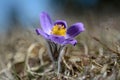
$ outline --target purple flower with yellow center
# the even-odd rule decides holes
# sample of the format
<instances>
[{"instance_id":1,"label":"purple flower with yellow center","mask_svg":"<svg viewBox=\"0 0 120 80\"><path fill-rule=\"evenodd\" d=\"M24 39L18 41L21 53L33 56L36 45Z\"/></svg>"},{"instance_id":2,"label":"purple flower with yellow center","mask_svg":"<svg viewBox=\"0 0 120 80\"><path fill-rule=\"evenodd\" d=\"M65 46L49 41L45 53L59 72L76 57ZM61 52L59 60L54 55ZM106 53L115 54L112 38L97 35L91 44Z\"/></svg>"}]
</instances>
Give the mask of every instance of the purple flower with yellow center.
<instances>
[{"instance_id":1,"label":"purple flower with yellow center","mask_svg":"<svg viewBox=\"0 0 120 80\"><path fill-rule=\"evenodd\" d=\"M41 28L43 29L38 28L37 30L36 28L36 31L38 35L41 35L46 39L58 44L63 45L70 44L74 45L78 42L73 38L75 37L79 34L85 30L83 23L79 22L74 24L68 28L67 25L66 21L62 20L57 20L53 23L50 17L47 13L43 12L40 14L40 18Z\"/></svg>"},{"instance_id":2,"label":"purple flower with yellow center","mask_svg":"<svg viewBox=\"0 0 120 80\"><path fill-rule=\"evenodd\" d=\"M60 66L61 68L61 60L64 53L65 46L66 44L70 44L74 45L78 42L73 38L75 37L79 34L85 30L83 23L79 22L74 24L68 28L67 25L66 21L62 20L57 20L53 23L50 17L47 13L43 12L40 14L40 18L41 28L43 29L38 28L37 30L36 28L36 31L38 35L42 35L46 40L47 44L47 48L49 53L48 53L51 59L54 64L55 69L57 68L57 72L59 73L61 69ZM57 64L57 67L56 66Z\"/></svg>"}]
</instances>

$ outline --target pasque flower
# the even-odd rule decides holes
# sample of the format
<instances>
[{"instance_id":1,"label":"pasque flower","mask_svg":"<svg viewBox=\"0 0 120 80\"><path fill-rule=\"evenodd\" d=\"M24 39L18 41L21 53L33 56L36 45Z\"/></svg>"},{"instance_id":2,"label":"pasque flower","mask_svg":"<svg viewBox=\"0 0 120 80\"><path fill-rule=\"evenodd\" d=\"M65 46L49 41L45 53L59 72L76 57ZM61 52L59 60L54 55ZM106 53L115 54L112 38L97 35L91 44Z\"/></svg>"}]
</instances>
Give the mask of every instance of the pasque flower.
<instances>
[{"instance_id":1,"label":"pasque flower","mask_svg":"<svg viewBox=\"0 0 120 80\"><path fill-rule=\"evenodd\" d=\"M70 44L74 45L78 42L73 38L75 37L80 33L84 31L85 29L83 23L79 22L74 24L68 28L66 21L62 20L57 20L53 23L50 17L47 13L43 12L40 14L40 18L41 28L43 29L38 28L37 30L36 28L36 31L38 35L42 35L45 39L49 40L57 44L63 45Z\"/></svg>"},{"instance_id":2,"label":"pasque flower","mask_svg":"<svg viewBox=\"0 0 120 80\"><path fill-rule=\"evenodd\" d=\"M83 23L79 22L74 24L68 28L67 25L66 21L62 20L57 20L53 23L50 17L47 13L43 12L40 14L40 18L41 28L43 29L38 28L37 30L36 28L36 31L38 35L42 35L46 40L48 49L48 53L54 65L54 69L58 68L57 69L58 74L59 73L61 69L61 63L62 57L64 53L65 46L66 44L70 44L74 45L78 42L73 38L75 37L80 33L84 31L85 29Z\"/></svg>"}]
</instances>

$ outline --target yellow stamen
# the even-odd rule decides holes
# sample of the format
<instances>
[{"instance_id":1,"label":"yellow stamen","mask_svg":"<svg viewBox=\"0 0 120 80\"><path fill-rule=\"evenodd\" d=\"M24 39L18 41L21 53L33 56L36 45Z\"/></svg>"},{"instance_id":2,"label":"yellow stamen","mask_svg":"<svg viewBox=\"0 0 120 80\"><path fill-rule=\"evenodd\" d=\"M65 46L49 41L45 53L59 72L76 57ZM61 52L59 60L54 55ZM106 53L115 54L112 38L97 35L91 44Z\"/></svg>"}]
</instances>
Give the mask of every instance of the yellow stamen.
<instances>
[{"instance_id":1,"label":"yellow stamen","mask_svg":"<svg viewBox=\"0 0 120 80\"><path fill-rule=\"evenodd\" d=\"M60 36L65 36L66 34L66 28L62 25L58 25L56 24L52 29L51 34L52 34Z\"/></svg>"}]
</instances>

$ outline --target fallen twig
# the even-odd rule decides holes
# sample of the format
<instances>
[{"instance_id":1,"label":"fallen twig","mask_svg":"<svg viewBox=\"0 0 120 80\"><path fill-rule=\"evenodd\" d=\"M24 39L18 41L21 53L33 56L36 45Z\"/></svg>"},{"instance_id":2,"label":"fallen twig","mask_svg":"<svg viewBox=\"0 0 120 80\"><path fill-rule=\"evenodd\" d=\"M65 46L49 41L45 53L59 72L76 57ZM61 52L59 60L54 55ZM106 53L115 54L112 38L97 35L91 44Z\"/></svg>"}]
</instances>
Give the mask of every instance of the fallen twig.
<instances>
[{"instance_id":1,"label":"fallen twig","mask_svg":"<svg viewBox=\"0 0 120 80\"><path fill-rule=\"evenodd\" d=\"M96 37L91 37L98 42L104 46L102 47L104 47L113 53L118 54L116 55L120 56L120 53L116 51L114 51L114 50L110 48L105 44Z\"/></svg>"}]
</instances>

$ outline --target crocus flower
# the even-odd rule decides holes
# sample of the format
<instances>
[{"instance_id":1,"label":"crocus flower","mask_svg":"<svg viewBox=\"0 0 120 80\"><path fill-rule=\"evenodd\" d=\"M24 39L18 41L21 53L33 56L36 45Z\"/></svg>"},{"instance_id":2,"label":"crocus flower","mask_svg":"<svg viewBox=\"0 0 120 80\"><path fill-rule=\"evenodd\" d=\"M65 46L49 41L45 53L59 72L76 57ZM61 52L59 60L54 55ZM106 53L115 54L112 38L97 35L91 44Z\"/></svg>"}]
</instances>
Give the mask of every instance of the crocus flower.
<instances>
[{"instance_id":1,"label":"crocus flower","mask_svg":"<svg viewBox=\"0 0 120 80\"><path fill-rule=\"evenodd\" d=\"M36 28L36 31L38 35L42 35L45 39L49 40L57 44L63 45L70 44L74 45L78 42L73 38L75 37L79 34L85 30L83 23L79 22L74 24L68 28L66 21L62 20L57 20L54 22L53 22L48 14L44 12L43 11L40 15L40 19L41 27L43 29L38 28L37 30Z\"/></svg>"},{"instance_id":2,"label":"crocus flower","mask_svg":"<svg viewBox=\"0 0 120 80\"><path fill-rule=\"evenodd\" d=\"M80 33L84 31L85 30L84 26L81 22L73 24L73 25L68 28L67 25L66 21L62 20L57 20L53 23L50 17L47 13L43 12L40 14L40 18L41 28L43 29L38 28L37 30L36 28L36 31L38 35L42 35L46 40L48 49L48 53L54 65L54 69L58 68L57 69L58 74L59 73L61 69L61 63L62 57L64 53L65 46L66 44L70 44L74 45L78 42L73 38L75 37Z\"/></svg>"}]
</instances>

